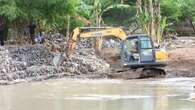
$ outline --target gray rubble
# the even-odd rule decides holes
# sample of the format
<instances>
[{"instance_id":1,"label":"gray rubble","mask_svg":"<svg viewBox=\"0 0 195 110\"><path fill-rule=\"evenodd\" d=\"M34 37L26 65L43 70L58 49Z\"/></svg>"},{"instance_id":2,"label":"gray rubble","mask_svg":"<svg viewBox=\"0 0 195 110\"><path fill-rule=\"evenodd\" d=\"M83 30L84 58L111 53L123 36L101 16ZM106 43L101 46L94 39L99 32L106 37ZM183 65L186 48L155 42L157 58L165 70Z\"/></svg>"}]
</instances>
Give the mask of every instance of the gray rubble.
<instances>
[{"instance_id":1,"label":"gray rubble","mask_svg":"<svg viewBox=\"0 0 195 110\"><path fill-rule=\"evenodd\" d=\"M88 77L96 75L94 74L99 74L100 77L101 75L106 78L105 74L109 73L109 64L108 64L103 60L95 55L95 51L93 50L87 49L83 49L77 52L70 58L63 57L64 53L53 53L48 50L42 45L27 45L29 46L13 47L0 47L0 84L7 84L14 83L26 80L27 81L34 81L47 79L52 78L59 78L67 76L72 76L70 77L79 76L77 75Z\"/></svg>"},{"instance_id":2,"label":"gray rubble","mask_svg":"<svg viewBox=\"0 0 195 110\"><path fill-rule=\"evenodd\" d=\"M43 45L39 45L39 44L35 46L32 45L19 47L17 48L9 48L9 53L11 54L9 54L12 59L16 61L26 62L27 64L27 66L40 65L44 65L42 64L49 65L50 65L53 58L54 57L52 53L50 53Z\"/></svg>"},{"instance_id":3,"label":"gray rubble","mask_svg":"<svg viewBox=\"0 0 195 110\"><path fill-rule=\"evenodd\" d=\"M95 55L95 50L93 49L81 49L83 50L79 50L73 55L72 55L70 59L64 63L64 67L68 68L69 73L70 72L73 72L77 74L108 74L110 71L110 66L107 62Z\"/></svg>"}]
</instances>

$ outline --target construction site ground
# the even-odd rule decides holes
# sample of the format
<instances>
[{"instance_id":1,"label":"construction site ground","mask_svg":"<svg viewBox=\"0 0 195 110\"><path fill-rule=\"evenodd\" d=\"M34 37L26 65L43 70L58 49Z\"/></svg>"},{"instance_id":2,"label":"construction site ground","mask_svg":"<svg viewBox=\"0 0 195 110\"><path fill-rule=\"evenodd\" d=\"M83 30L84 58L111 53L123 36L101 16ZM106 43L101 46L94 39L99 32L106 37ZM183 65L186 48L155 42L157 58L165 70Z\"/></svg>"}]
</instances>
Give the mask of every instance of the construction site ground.
<instances>
[{"instance_id":1,"label":"construction site ground","mask_svg":"<svg viewBox=\"0 0 195 110\"><path fill-rule=\"evenodd\" d=\"M169 51L169 60L168 64L166 68L167 73L167 77L195 77L195 48L191 48L193 47L189 48L180 48L172 50Z\"/></svg>"},{"instance_id":2,"label":"construction site ground","mask_svg":"<svg viewBox=\"0 0 195 110\"><path fill-rule=\"evenodd\" d=\"M166 78L171 77L195 77L195 47L184 47L182 48L178 48L170 50L167 50L169 57L168 61L167 62L167 66L163 68L165 70L166 74L166 76L156 75L153 76L157 78L162 77ZM123 71L120 64L120 60L119 55L115 55L117 54L113 52L117 50L109 49L104 49L105 53L101 56L104 56L104 59L110 64L114 71L113 72L111 75L112 78L131 79L133 79L140 78L141 70L132 70L127 68L123 68ZM119 72L115 71L118 70ZM148 77L143 77L146 78Z\"/></svg>"},{"instance_id":3,"label":"construction site ground","mask_svg":"<svg viewBox=\"0 0 195 110\"><path fill-rule=\"evenodd\" d=\"M2 85L13 84L23 82L39 81L56 78L80 78L95 79L99 78L110 79L126 79L126 80L139 78L141 70L130 70L126 68L121 67L119 54L117 49L106 49L102 51L102 53L97 55L93 49L77 49L76 53L69 58L64 57L64 52L51 52L46 46L38 44L39 45L34 45L12 46L8 45L0 48L0 84ZM195 77L194 67L195 63L195 49L194 44L195 41L193 37L191 38L182 37L175 40L170 41L167 45L167 50L169 57L167 64L165 68L166 74L163 78L177 77ZM62 45L66 44L63 40ZM158 78L163 76L154 76ZM55 41L60 41L58 39ZM59 42L55 44L60 44Z\"/></svg>"}]
</instances>

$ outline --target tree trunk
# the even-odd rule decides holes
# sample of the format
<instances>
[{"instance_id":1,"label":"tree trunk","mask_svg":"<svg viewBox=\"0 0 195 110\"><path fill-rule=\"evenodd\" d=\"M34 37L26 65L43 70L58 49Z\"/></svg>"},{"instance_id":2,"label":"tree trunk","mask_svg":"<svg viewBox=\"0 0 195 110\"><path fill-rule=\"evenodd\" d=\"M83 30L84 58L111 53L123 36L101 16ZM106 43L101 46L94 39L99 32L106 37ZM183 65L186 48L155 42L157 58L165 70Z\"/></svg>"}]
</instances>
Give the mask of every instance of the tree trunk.
<instances>
[{"instance_id":1,"label":"tree trunk","mask_svg":"<svg viewBox=\"0 0 195 110\"><path fill-rule=\"evenodd\" d=\"M195 26L193 24L193 20L191 16L189 19L189 22L194 32L195 32Z\"/></svg>"},{"instance_id":2,"label":"tree trunk","mask_svg":"<svg viewBox=\"0 0 195 110\"><path fill-rule=\"evenodd\" d=\"M151 16L150 21L150 34L154 40L156 40L155 37L155 32L154 21L155 23L154 15L153 2L153 0L149 0L149 8L150 18Z\"/></svg>"},{"instance_id":3,"label":"tree trunk","mask_svg":"<svg viewBox=\"0 0 195 110\"><path fill-rule=\"evenodd\" d=\"M153 4L154 16L155 17L154 20L154 26L155 28L154 32L155 30L154 36L158 44L160 42L161 38L161 23L160 25L161 20L160 7L160 1L159 0L155 0Z\"/></svg>"},{"instance_id":4,"label":"tree trunk","mask_svg":"<svg viewBox=\"0 0 195 110\"><path fill-rule=\"evenodd\" d=\"M148 5L147 0L144 0L144 12L147 13L148 13Z\"/></svg>"},{"instance_id":5,"label":"tree trunk","mask_svg":"<svg viewBox=\"0 0 195 110\"><path fill-rule=\"evenodd\" d=\"M98 15L96 15L96 25L97 27L101 27L101 17Z\"/></svg>"},{"instance_id":6,"label":"tree trunk","mask_svg":"<svg viewBox=\"0 0 195 110\"><path fill-rule=\"evenodd\" d=\"M142 11L142 0L137 0L136 2L137 12L137 17Z\"/></svg>"},{"instance_id":7,"label":"tree trunk","mask_svg":"<svg viewBox=\"0 0 195 110\"><path fill-rule=\"evenodd\" d=\"M121 0L121 4L124 4L124 0Z\"/></svg>"},{"instance_id":8,"label":"tree trunk","mask_svg":"<svg viewBox=\"0 0 195 110\"><path fill-rule=\"evenodd\" d=\"M67 39L68 38L70 34L70 16L68 14L67 19L67 23L66 34Z\"/></svg>"},{"instance_id":9,"label":"tree trunk","mask_svg":"<svg viewBox=\"0 0 195 110\"><path fill-rule=\"evenodd\" d=\"M101 26L101 5L99 0L95 0L94 2L94 6L95 10L94 8L95 20L96 26L99 27Z\"/></svg>"}]
</instances>

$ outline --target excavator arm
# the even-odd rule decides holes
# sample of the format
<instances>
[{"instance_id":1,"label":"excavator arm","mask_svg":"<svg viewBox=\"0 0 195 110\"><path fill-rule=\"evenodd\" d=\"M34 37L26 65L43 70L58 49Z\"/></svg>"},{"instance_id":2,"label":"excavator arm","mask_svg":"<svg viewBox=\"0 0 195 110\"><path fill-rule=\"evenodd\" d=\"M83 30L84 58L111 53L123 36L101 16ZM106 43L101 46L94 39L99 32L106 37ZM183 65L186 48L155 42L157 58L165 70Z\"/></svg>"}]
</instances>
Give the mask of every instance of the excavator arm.
<instances>
[{"instance_id":1,"label":"excavator arm","mask_svg":"<svg viewBox=\"0 0 195 110\"><path fill-rule=\"evenodd\" d=\"M67 55L71 55L76 47L77 42L79 38L99 38L97 39L96 40L96 49L100 50L102 46L102 38L109 36L113 36L120 39L121 40L125 40L126 38L127 37L125 32L120 28L113 28L108 27L104 28L92 28L95 30L88 32L86 32L82 30L92 29L90 28L75 28L72 33L69 40L68 45L68 50Z\"/></svg>"}]
</instances>

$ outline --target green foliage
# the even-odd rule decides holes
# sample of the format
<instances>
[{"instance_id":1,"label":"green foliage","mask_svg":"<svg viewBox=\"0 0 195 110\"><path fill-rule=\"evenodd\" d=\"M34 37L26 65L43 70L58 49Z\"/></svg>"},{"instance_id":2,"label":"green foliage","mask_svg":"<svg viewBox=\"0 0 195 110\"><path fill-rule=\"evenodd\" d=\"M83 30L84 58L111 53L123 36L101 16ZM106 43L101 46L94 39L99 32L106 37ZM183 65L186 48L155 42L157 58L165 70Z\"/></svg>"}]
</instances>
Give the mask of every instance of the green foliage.
<instances>
[{"instance_id":1,"label":"green foliage","mask_svg":"<svg viewBox=\"0 0 195 110\"><path fill-rule=\"evenodd\" d=\"M193 0L183 0L179 1L184 3L181 5L181 9L182 15L180 18L180 19L184 19L190 17L195 17L195 10L194 5L195 7L195 1Z\"/></svg>"},{"instance_id":2,"label":"green foliage","mask_svg":"<svg viewBox=\"0 0 195 110\"><path fill-rule=\"evenodd\" d=\"M19 8L17 6L14 0L0 0L0 8L1 12L0 10L0 16L4 16L5 17L10 21L12 21L16 19L20 14L21 13Z\"/></svg>"},{"instance_id":3,"label":"green foliage","mask_svg":"<svg viewBox=\"0 0 195 110\"><path fill-rule=\"evenodd\" d=\"M161 0L161 11L162 9L161 13L162 11L162 16L166 16L169 21L178 21L180 16L182 15L181 8L180 10L181 4L178 0Z\"/></svg>"},{"instance_id":4,"label":"green foliage","mask_svg":"<svg viewBox=\"0 0 195 110\"><path fill-rule=\"evenodd\" d=\"M129 5L124 4L120 4L121 0L82 0L82 6L85 6L86 11L88 15L88 17L93 23L93 25L96 25L100 23L100 25L103 21L102 17L105 12L116 7L120 8L129 7Z\"/></svg>"},{"instance_id":5,"label":"green foliage","mask_svg":"<svg viewBox=\"0 0 195 110\"><path fill-rule=\"evenodd\" d=\"M146 33L147 31L147 34L150 34L149 29L148 30L151 18L149 14L147 13L142 12L142 14L141 12L137 18L137 21L138 25L142 27L143 28Z\"/></svg>"},{"instance_id":6,"label":"green foliage","mask_svg":"<svg viewBox=\"0 0 195 110\"><path fill-rule=\"evenodd\" d=\"M189 17L194 17L195 15L195 7L194 9L195 4L195 0L161 0L161 8L162 16L168 17L167 18L167 20L171 22L177 22L181 20L184 20Z\"/></svg>"},{"instance_id":7,"label":"green foliage","mask_svg":"<svg viewBox=\"0 0 195 110\"><path fill-rule=\"evenodd\" d=\"M31 21L35 21L37 22L39 21L43 28L48 29L56 28L60 30L60 29L64 28L65 25L67 20L67 16L76 16L80 11L81 10L76 7L79 7L80 0L0 0L0 15L6 17L9 21L16 22L23 22L27 23Z\"/></svg>"},{"instance_id":8,"label":"green foliage","mask_svg":"<svg viewBox=\"0 0 195 110\"><path fill-rule=\"evenodd\" d=\"M78 26L82 26L87 25L80 19L76 19L79 17L83 18L89 21L94 25L96 24L98 19L100 20L100 23L111 24L116 24L126 26L130 25L130 24L135 18L136 4L136 0L0 0L0 16L4 16L8 20L11 27L16 27L28 25L29 21L35 21L39 24L39 28L44 31L61 30L65 31L68 25L66 24L70 23L70 30ZM162 24L180 22L188 18L195 18L195 0L160 0L161 12L162 18L166 18L166 23L163 19L160 23ZM142 25L145 24L149 24L151 19L150 15L146 13L141 13L137 19L140 26L148 27L148 25ZM144 0L142 0L142 5L144 5ZM70 20L66 18L70 15ZM167 26L162 25L163 28ZM143 10L144 10L144 6L142 6Z\"/></svg>"},{"instance_id":9,"label":"green foliage","mask_svg":"<svg viewBox=\"0 0 195 110\"><path fill-rule=\"evenodd\" d=\"M120 25L128 27L131 23L135 22L136 16L135 18L136 12L136 8L134 6L119 4L115 6L111 6L107 8L108 9L104 11L103 16L103 17L105 24L117 26L122 26Z\"/></svg>"}]
</instances>

